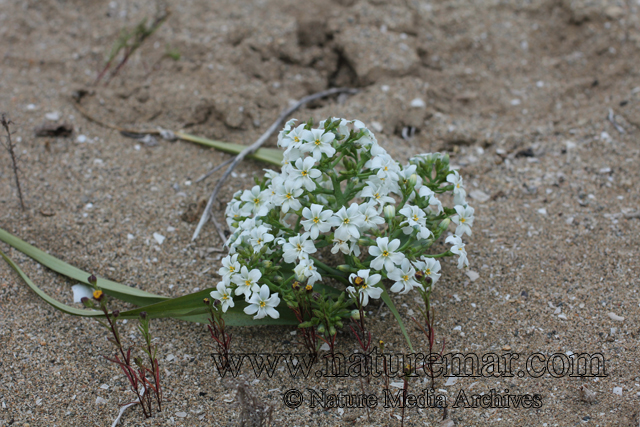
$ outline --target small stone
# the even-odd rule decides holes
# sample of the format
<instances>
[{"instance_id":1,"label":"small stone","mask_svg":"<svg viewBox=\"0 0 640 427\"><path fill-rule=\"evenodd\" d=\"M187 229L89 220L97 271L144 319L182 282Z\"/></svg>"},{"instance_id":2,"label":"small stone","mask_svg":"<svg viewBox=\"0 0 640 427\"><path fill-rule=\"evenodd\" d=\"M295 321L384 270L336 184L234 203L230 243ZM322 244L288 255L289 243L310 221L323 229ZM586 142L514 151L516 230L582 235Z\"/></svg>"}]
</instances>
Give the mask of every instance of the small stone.
<instances>
[{"instance_id":1,"label":"small stone","mask_svg":"<svg viewBox=\"0 0 640 427\"><path fill-rule=\"evenodd\" d=\"M107 390L109 389L109 385L105 384L103 384L99 387L102 389Z\"/></svg>"},{"instance_id":2,"label":"small stone","mask_svg":"<svg viewBox=\"0 0 640 427\"><path fill-rule=\"evenodd\" d=\"M73 302L76 303L81 302L82 297L92 298L94 289L89 286L82 284L76 284L71 287L73 294Z\"/></svg>"},{"instance_id":3,"label":"small stone","mask_svg":"<svg viewBox=\"0 0 640 427\"><path fill-rule=\"evenodd\" d=\"M546 208L540 208L542 209L538 209L537 212L543 215L547 215L547 211Z\"/></svg>"},{"instance_id":4,"label":"small stone","mask_svg":"<svg viewBox=\"0 0 640 427\"><path fill-rule=\"evenodd\" d=\"M619 396L622 396L622 387L614 387L613 389L613 393Z\"/></svg>"},{"instance_id":5,"label":"small stone","mask_svg":"<svg viewBox=\"0 0 640 427\"><path fill-rule=\"evenodd\" d=\"M153 237L159 245L162 245L166 237L158 233L153 233Z\"/></svg>"},{"instance_id":6,"label":"small stone","mask_svg":"<svg viewBox=\"0 0 640 427\"><path fill-rule=\"evenodd\" d=\"M559 313L558 318L562 320L567 320L567 318L565 314L560 314Z\"/></svg>"},{"instance_id":7,"label":"small stone","mask_svg":"<svg viewBox=\"0 0 640 427\"><path fill-rule=\"evenodd\" d=\"M180 418L184 418L187 417L187 413L185 412L177 412L175 415Z\"/></svg>"},{"instance_id":8,"label":"small stone","mask_svg":"<svg viewBox=\"0 0 640 427\"><path fill-rule=\"evenodd\" d=\"M472 199L476 200L480 203L484 203L490 199L490 196L482 191L478 190L474 190L469 193L469 195Z\"/></svg>"},{"instance_id":9,"label":"small stone","mask_svg":"<svg viewBox=\"0 0 640 427\"><path fill-rule=\"evenodd\" d=\"M410 104L412 108L424 108L426 107L426 103L421 99L420 98L416 98L412 100Z\"/></svg>"},{"instance_id":10,"label":"small stone","mask_svg":"<svg viewBox=\"0 0 640 427\"><path fill-rule=\"evenodd\" d=\"M175 356L173 354L169 354L167 355L165 360L169 362L173 361L175 358Z\"/></svg>"},{"instance_id":11,"label":"small stone","mask_svg":"<svg viewBox=\"0 0 640 427\"><path fill-rule=\"evenodd\" d=\"M107 402L106 400L99 396L96 399L95 404L97 405L106 404Z\"/></svg>"},{"instance_id":12,"label":"small stone","mask_svg":"<svg viewBox=\"0 0 640 427\"><path fill-rule=\"evenodd\" d=\"M458 379L457 377L449 377L445 383L444 386L446 387L450 386L455 385Z\"/></svg>"},{"instance_id":13,"label":"small stone","mask_svg":"<svg viewBox=\"0 0 640 427\"><path fill-rule=\"evenodd\" d=\"M54 112L46 113L45 116L46 119L52 121L58 121L60 118L61 117L59 112L55 111Z\"/></svg>"},{"instance_id":14,"label":"small stone","mask_svg":"<svg viewBox=\"0 0 640 427\"><path fill-rule=\"evenodd\" d=\"M508 345L504 345L502 348L503 351L510 351L511 349L512 348Z\"/></svg>"},{"instance_id":15,"label":"small stone","mask_svg":"<svg viewBox=\"0 0 640 427\"><path fill-rule=\"evenodd\" d=\"M87 137L85 135L81 134L80 136L79 134L76 140L78 143L85 143L87 141Z\"/></svg>"},{"instance_id":16,"label":"small stone","mask_svg":"<svg viewBox=\"0 0 640 427\"><path fill-rule=\"evenodd\" d=\"M466 274L472 282L478 279L479 278L479 274L476 272L472 270L470 270L466 272Z\"/></svg>"}]
</instances>

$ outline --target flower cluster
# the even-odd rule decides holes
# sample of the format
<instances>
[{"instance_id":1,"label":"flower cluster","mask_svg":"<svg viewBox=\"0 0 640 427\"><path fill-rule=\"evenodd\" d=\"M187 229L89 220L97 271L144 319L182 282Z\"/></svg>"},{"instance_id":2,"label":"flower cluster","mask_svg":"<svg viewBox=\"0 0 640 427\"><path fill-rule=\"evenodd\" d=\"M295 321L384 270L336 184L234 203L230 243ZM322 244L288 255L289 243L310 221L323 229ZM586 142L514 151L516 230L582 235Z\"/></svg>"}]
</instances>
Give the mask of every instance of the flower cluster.
<instances>
[{"instance_id":1,"label":"flower cluster","mask_svg":"<svg viewBox=\"0 0 640 427\"><path fill-rule=\"evenodd\" d=\"M475 210L467 204L463 181L458 172L450 169L448 156L439 153L414 156L406 165L399 164L378 143L374 135L361 121L332 118L313 128L311 123L296 124L294 119L288 123L278 136L278 145L284 149L281 172L267 170L251 189L237 192L227 206L226 221L232 232L227 242L229 254L223 261L219 273L222 279L210 296L221 302L223 311L234 306L234 297L243 297L247 304L243 311L257 319L267 316L277 318L280 294L288 304L295 289L334 288L340 281L345 285L349 304L367 305L370 299L378 299L385 290L383 278L391 282L390 292L405 294L415 289L428 294L440 277L440 258L454 255L458 256L458 269L469 265L462 235L471 235ZM432 245L448 228L451 221L456 225L455 233L445 238L452 248L440 254L426 253ZM442 202L453 199L453 208L446 207Z\"/></svg>"}]
</instances>

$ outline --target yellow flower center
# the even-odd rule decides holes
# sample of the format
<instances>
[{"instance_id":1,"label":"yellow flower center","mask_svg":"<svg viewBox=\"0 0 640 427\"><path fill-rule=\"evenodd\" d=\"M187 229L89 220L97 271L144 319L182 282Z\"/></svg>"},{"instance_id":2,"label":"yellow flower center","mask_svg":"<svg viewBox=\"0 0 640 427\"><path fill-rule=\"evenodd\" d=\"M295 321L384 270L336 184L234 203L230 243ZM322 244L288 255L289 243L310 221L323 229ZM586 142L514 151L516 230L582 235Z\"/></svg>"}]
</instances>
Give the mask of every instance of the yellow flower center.
<instances>
[{"instance_id":1,"label":"yellow flower center","mask_svg":"<svg viewBox=\"0 0 640 427\"><path fill-rule=\"evenodd\" d=\"M285 197L288 199L291 199L292 197L290 193L288 193L288 195L287 193Z\"/></svg>"},{"instance_id":2,"label":"yellow flower center","mask_svg":"<svg viewBox=\"0 0 640 427\"><path fill-rule=\"evenodd\" d=\"M249 280L245 280L245 286L250 287L251 285L251 281Z\"/></svg>"},{"instance_id":3,"label":"yellow flower center","mask_svg":"<svg viewBox=\"0 0 640 427\"><path fill-rule=\"evenodd\" d=\"M304 178L305 177L308 175L307 171L303 170L302 172L301 170L301 174Z\"/></svg>"},{"instance_id":4,"label":"yellow flower center","mask_svg":"<svg viewBox=\"0 0 640 427\"><path fill-rule=\"evenodd\" d=\"M260 203L260 199L258 198L254 198L254 204L258 204Z\"/></svg>"},{"instance_id":5,"label":"yellow flower center","mask_svg":"<svg viewBox=\"0 0 640 427\"><path fill-rule=\"evenodd\" d=\"M419 219L417 215L414 215L413 220L416 222L418 222Z\"/></svg>"},{"instance_id":6,"label":"yellow flower center","mask_svg":"<svg viewBox=\"0 0 640 427\"><path fill-rule=\"evenodd\" d=\"M460 221L462 223L466 222L465 221L465 218L462 218L461 216Z\"/></svg>"},{"instance_id":7,"label":"yellow flower center","mask_svg":"<svg viewBox=\"0 0 640 427\"><path fill-rule=\"evenodd\" d=\"M223 294L222 299L225 300L229 299L228 296L228 294Z\"/></svg>"},{"instance_id":8,"label":"yellow flower center","mask_svg":"<svg viewBox=\"0 0 640 427\"><path fill-rule=\"evenodd\" d=\"M460 183L458 183L457 185L456 183L456 188L460 188Z\"/></svg>"},{"instance_id":9,"label":"yellow flower center","mask_svg":"<svg viewBox=\"0 0 640 427\"><path fill-rule=\"evenodd\" d=\"M317 138L314 142L316 146L317 146L321 145L321 141L318 139Z\"/></svg>"},{"instance_id":10,"label":"yellow flower center","mask_svg":"<svg viewBox=\"0 0 640 427\"><path fill-rule=\"evenodd\" d=\"M302 246L301 244L297 244L296 246L298 250L298 251L302 251Z\"/></svg>"},{"instance_id":11,"label":"yellow flower center","mask_svg":"<svg viewBox=\"0 0 640 427\"><path fill-rule=\"evenodd\" d=\"M319 223L319 219L320 218L316 217L314 219L313 217L313 221L315 224Z\"/></svg>"},{"instance_id":12,"label":"yellow flower center","mask_svg":"<svg viewBox=\"0 0 640 427\"><path fill-rule=\"evenodd\" d=\"M295 141L293 142L299 142L300 140L301 139L297 136L294 136L293 140Z\"/></svg>"},{"instance_id":13,"label":"yellow flower center","mask_svg":"<svg viewBox=\"0 0 640 427\"><path fill-rule=\"evenodd\" d=\"M426 275L430 275L431 273L431 271L432 270L428 269L425 271Z\"/></svg>"},{"instance_id":14,"label":"yellow flower center","mask_svg":"<svg viewBox=\"0 0 640 427\"><path fill-rule=\"evenodd\" d=\"M382 256L386 257L389 256L389 252L386 250L385 249L382 253Z\"/></svg>"},{"instance_id":15,"label":"yellow flower center","mask_svg":"<svg viewBox=\"0 0 640 427\"><path fill-rule=\"evenodd\" d=\"M103 294L104 293L100 290L97 290L93 291L93 298L97 300L101 298Z\"/></svg>"},{"instance_id":16,"label":"yellow flower center","mask_svg":"<svg viewBox=\"0 0 640 427\"><path fill-rule=\"evenodd\" d=\"M309 284L307 284L305 288L308 292L309 291L313 289L313 286Z\"/></svg>"},{"instance_id":17,"label":"yellow flower center","mask_svg":"<svg viewBox=\"0 0 640 427\"><path fill-rule=\"evenodd\" d=\"M266 302L265 301L261 301L260 303L260 307L263 308L266 306Z\"/></svg>"},{"instance_id":18,"label":"yellow flower center","mask_svg":"<svg viewBox=\"0 0 640 427\"><path fill-rule=\"evenodd\" d=\"M407 275L403 275L402 277L403 281L407 281L409 280L409 276Z\"/></svg>"},{"instance_id":19,"label":"yellow flower center","mask_svg":"<svg viewBox=\"0 0 640 427\"><path fill-rule=\"evenodd\" d=\"M234 266L230 266L229 268L229 272L233 272L235 271L235 267Z\"/></svg>"},{"instance_id":20,"label":"yellow flower center","mask_svg":"<svg viewBox=\"0 0 640 427\"><path fill-rule=\"evenodd\" d=\"M345 218L343 221L344 224L348 224L350 221L350 219L349 218Z\"/></svg>"}]
</instances>

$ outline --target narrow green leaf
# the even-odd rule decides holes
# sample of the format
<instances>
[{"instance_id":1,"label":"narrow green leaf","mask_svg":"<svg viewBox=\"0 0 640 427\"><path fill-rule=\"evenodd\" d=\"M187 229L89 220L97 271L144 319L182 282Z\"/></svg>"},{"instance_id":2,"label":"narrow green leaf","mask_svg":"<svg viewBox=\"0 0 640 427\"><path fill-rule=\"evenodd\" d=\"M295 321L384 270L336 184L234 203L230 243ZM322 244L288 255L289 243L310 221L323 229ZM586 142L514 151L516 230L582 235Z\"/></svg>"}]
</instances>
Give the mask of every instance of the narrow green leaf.
<instances>
[{"instance_id":1,"label":"narrow green leaf","mask_svg":"<svg viewBox=\"0 0 640 427\"><path fill-rule=\"evenodd\" d=\"M382 299L389 308L392 313L396 319L405 338L406 342L407 342L412 353L414 352L412 344L408 334L406 330L401 317L389 295L386 289L385 289L381 296Z\"/></svg>"},{"instance_id":2,"label":"narrow green leaf","mask_svg":"<svg viewBox=\"0 0 640 427\"><path fill-rule=\"evenodd\" d=\"M207 323L209 318L208 307L204 304L203 299L208 296L213 288L209 288L195 293L134 309L120 312L119 318L126 319L133 319L138 318L141 312L145 310L150 318L173 318L192 322ZM255 320L250 316L246 315L243 311L247 304L242 301L237 301L236 306L229 308L224 317L226 324L230 326L288 325L298 325L297 320L283 302L278 308L281 314L279 319L268 318ZM66 305L56 300L36 286L11 258L0 251L0 255L9 265L25 282L32 290L46 302L62 312L76 316L89 317L105 317L101 311L86 309L80 309Z\"/></svg>"},{"instance_id":3,"label":"narrow green leaf","mask_svg":"<svg viewBox=\"0 0 640 427\"><path fill-rule=\"evenodd\" d=\"M8 244L43 265L60 274L82 283L89 285L88 278L91 274L68 264L54 257L14 236L1 228L0 229L0 240ZM126 302L134 304L138 306L143 306L167 300L168 298L163 296L152 294L139 289L130 287L107 279L98 277L98 286L102 289L109 295Z\"/></svg>"},{"instance_id":4,"label":"narrow green leaf","mask_svg":"<svg viewBox=\"0 0 640 427\"><path fill-rule=\"evenodd\" d=\"M233 154L238 154L248 146L246 146L241 144L222 142L192 135L181 132L176 132L175 134L177 138L196 143L217 149L221 151ZM256 152L246 157L248 157L278 166L281 166L283 157L282 150L269 148L259 148Z\"/></svg>"},{"instance_id":5,"label":"narrow green leaf","mask_svg":"<svg viewBox=\"0 0 640 427\"><path fill-rule=\"evenodd\" d=\"M0 250L0 255L9 265L25 282L35 293L48 303L57 309L65 313L77 316L94 317L105 316L101 311L92 310L78 309L59 302L48 295L36 286L22 270L6 255Z\"/></svg>"}]
</instances>

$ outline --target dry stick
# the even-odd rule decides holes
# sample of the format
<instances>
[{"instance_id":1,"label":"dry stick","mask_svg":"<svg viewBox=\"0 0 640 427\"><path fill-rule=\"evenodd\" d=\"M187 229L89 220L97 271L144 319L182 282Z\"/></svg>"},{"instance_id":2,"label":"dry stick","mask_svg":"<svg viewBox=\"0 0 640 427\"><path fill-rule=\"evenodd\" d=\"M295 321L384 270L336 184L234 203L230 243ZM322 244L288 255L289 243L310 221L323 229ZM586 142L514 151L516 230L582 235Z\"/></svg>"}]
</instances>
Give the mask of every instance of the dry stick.
<instances>
[{"instance_id":1,"label":"dry stick","mask_svg":"<svg viewBox=\"0 0 640 427\"><path fill-rule=\"evenodd\" d=\"M0 122L6 131L7 135L7 140L6 147L10 155L12 161L12 165L21 207L23 211L26 209L24 202L19 179L17 161L14 148L15 148L11 139L11 133L8 125L14 123L10 120L6 120L5 114L2 114Z\"/></svg>"},{"instance_id":2,"label":"dry stick","mask_svg":"<svg viewBox=\"0 0 640 427\"><path fill-rule=\"evenodd\" d=\"M624 134L626 133L624 128L615 121L615 116L613 111L610 107L609 109L609 113L607 118L612 124L619 133Z\"/></svg>"},{"instance_id":3,"label":"dry stick","mask_svg":"<svg viewBox=\"0 0 640 427\"><path fill-rule=\"evenodd\" d=\"M210 213L212 206L222 186L235 167L248 155L252 154L262 146L270 136L290 114L306 103L328 96L340 93L346 93L355 94L359 90L351 88L334 88L323 91L307 96L301 99L295 104L283 111L273 124L251 145L238 154L218 182L209 199L202 216L192 238L192 242L197 238L202 228L211 216Z\"/></svg>"},{"instance_id":4,"label":"dry stick","mask_svg":"<svg viewBox=\"0 0 640 427\"><path fill-rule=\"evenodd\" d=\"M198 183L204 180L214 173L218 170L227 165L233 161L233 157L216 166L206 173L204 174L195 181L195 183Z\"/></svg>"}]
</instances>

